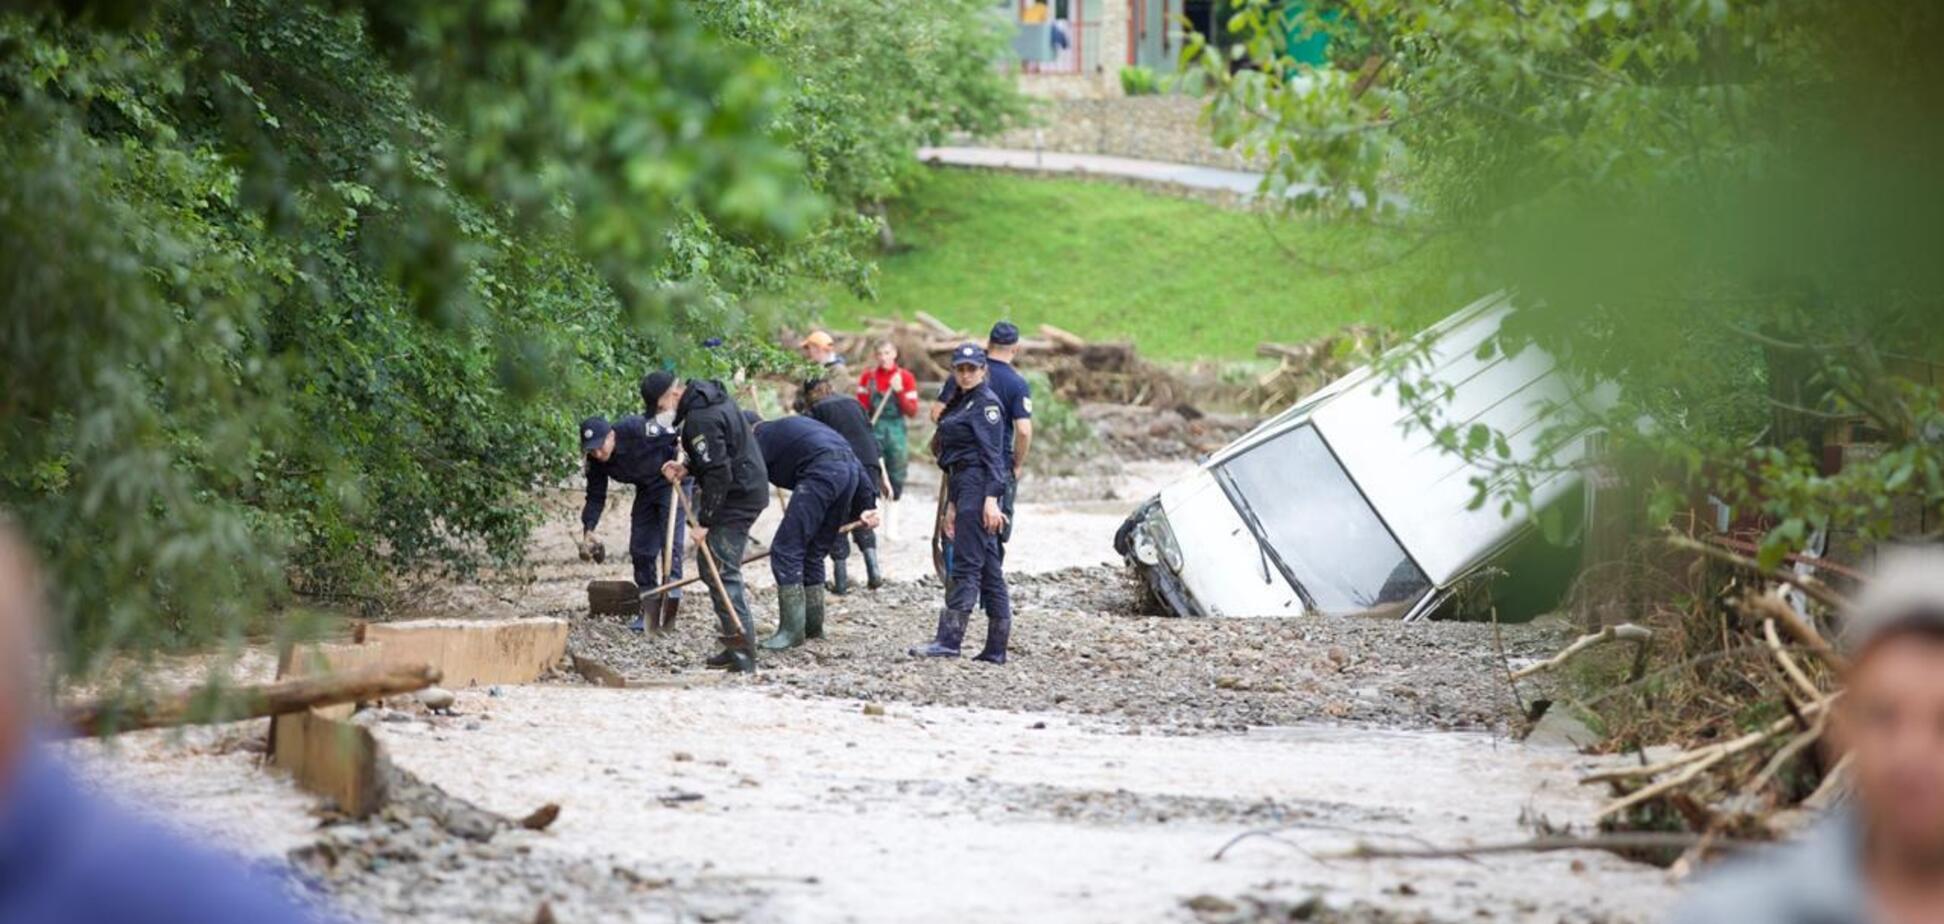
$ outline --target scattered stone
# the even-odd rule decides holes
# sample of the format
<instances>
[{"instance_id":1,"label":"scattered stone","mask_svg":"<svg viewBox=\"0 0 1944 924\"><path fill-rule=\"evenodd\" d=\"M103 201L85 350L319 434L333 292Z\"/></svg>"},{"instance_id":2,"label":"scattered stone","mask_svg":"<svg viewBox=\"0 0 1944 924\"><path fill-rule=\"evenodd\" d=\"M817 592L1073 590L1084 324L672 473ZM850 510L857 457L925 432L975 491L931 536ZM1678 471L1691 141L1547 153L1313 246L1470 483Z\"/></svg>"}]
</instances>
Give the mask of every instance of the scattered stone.
<instances>
[{"instance_id":1,"label":"scattered stone","mask_svg":"<svg viewBox=\"0 0 1944 924\"><path fill-rule=\"evenodd\" d=\"M456 696L452 691L439 687L429 687L419 691L415 695L417 701L431 711L441 713L449 711L456 701Z\"/></svg>"},{"instance_id":2,"label":"scattered stone","mask_svg":"<svg viewBox=\"0 0 1944 924\"><path fill-rule=\"evenodd\" d=\"M862 708L862 713L867 716L876 716L880 717L886 715L886 710L881 704L875 703L866 703Z\"/></svg>"},{"instance_id":3,"label":"scattered stone","mask_svg":"<svg viewBox=\"0 0 1944 924\"><path fill-rule=\"evenodd\" d=\"M547 803L517 822L522 829L534 831L544 830L556 820L560 812L560 806L556 803Z\"/></svg>"},{"instance_id":4,"label":"scattered stone","mask_svg":"<svg viewBox=\"0 0 1944 924\"><path fill-rule=\"evenodd\" d=\"M1184 904L1189 909L1199 914L1228 914L1237 910L1237 906L1231 901L1209 894L1201 894L1186 900Z\"/></svg>"}]
</instances>

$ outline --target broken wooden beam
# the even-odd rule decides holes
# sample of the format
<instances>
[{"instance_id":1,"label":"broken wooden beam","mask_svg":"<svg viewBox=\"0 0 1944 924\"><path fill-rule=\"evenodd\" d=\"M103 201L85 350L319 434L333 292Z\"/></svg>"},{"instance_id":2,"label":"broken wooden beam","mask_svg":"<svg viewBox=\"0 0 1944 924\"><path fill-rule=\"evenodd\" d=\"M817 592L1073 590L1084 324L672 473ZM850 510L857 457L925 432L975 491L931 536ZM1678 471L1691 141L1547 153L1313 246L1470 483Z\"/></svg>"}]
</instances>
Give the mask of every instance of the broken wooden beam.
<instances>
[{"instance_id":1,"label":"broken wooden beam","mask_svg":"<svg viewBox=\"0 0 1944 924\"><path fill-rule=\"evenodd\" d=\"M144 701L127 703L108 698L74 704L63 710L63 725L81 737L198 723L219 723L288 714L320 706L366 701L421 690L440 681L440 672L427 663L409 663L363 669L346 673L303 677L216 691L204 687L178 691Z\"/></svg>"}]
</instances>

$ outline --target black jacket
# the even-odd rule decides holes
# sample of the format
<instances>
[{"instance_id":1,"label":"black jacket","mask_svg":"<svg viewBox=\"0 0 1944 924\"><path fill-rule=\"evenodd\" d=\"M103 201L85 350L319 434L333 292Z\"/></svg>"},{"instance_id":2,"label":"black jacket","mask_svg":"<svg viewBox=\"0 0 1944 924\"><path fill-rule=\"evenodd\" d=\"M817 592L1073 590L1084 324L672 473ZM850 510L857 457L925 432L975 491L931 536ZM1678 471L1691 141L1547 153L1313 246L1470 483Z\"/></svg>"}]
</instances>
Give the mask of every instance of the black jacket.
<instances>
[{"instance_id":1,"label":"black jacket","mask_svg":"<svg viewBox=\"0 0 1944 924\"><path fill-rule=\"evenodd\" d=\"M597 527L605 507L610 480L637 486L637 502L656 506L668 502L669 484L659 471L663 464L674 459L676 454L674 433L639 415L630 415L615 422L616 445L613 453L605 463L589 457L585 460L586 490L581 520L585 530L592 531Z\"/></svg>"},{"instance_id":2,"label":"black jacket","mask_svg":"<svg viewBox=\"0 0 1944 924\"><path fill-rule=\"evenodd\" d=\"M754 523L768 502L767 474L762 456L738 405L718 381L690 379L676 410L675 423L699 488L695 517L702 527L746 527Z\"/></svg>"},{"instance_id":3,"label":"black jacket","mask_svg":"<svg viewBox=\"0 0 1944 924\"><path fill-rule=\"evenodd\" d=\"M840 434L808 415L780 418L762 423L755 431L755 437L763 455L770 483L790 491L798 490L803 479L813 466L833 461L839 465L848 466L855 461L853 450Z\"/></svg>"},{"instance_id":4,"label":"black jacket","mask_svg":"<svg viewBox=\"0 0 1944 924\"><path fill-rule=\"evenodd\" d=\"M855 398L843 395L832 395L817 402L805 411L805 415L817 420L839 433L850 446L860 463L874 480L878 477L881 453L868 418Z\"/></svg>"},{"instance_id":5,"label":"black jacket","mask_svg":"<svg viewBox=\"0 0 1944 924\"><path fill-rule=\"evenodd\" d=\"M939 419L933 437L933 451L939 465L949 473L966 472L976 474L975 484L984 496L998 498L1003 496L1008 472L1004 460L1003 445L1006 426L1002 401L983 383L975 389L955 395Z\"/></svg>"}]
</instances>

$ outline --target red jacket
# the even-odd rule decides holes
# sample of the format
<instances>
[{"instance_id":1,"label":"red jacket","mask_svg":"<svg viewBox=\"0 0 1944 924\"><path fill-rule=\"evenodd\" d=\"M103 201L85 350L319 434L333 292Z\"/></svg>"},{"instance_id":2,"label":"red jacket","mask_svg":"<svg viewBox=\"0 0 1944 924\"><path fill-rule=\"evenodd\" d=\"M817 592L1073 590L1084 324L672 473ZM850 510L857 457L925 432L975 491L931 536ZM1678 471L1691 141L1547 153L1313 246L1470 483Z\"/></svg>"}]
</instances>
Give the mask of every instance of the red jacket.
<instances>
[{"instance_id":1,"label":"red jacket","mask_svg":"<svg viewBox=\"0 0 1944 924\"><path fill-rule=\"evenodd\" d=\"M915 377L910 371L901 366L888 371L875 364L860 376L855 395L869 417L877 413L876 401L888 394L895 394L899 413L906 417L915 417L919 410L919 398Z\"/></svg>"}]
</instances>

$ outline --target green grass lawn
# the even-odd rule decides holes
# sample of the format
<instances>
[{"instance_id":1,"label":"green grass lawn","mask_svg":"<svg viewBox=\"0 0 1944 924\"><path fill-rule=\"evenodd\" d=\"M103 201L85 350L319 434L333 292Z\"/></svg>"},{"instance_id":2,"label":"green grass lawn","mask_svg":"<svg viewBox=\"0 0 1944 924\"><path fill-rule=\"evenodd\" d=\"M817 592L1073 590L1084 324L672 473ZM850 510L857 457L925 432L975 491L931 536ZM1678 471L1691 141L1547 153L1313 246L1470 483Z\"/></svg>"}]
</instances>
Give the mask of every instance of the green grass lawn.
<instances>
[{"instance_id":1,"label":"green grass lawn","mask_svg":"<svg viewBox=\"0 0 1944 924\"><path fill-rule=\"evenodd\" d=\"M1050 323L1092 339L1132 339L1145 355L1161 359L1244 358L1263 340L1299 342L1360 320L1412 330L1462 306L1465 296L1449 291L1436 247L1399 258L1408 243L1398 233L1349 222L1273 218L1105 182L1038 178L934 168L921 188L892 208L892 221L902 252L882 258L876 303L836 291L822 293L824 322L839 329L859 326L864 316L904 316L921 309L970 331L982 331L995 319L1010 318L1030 334L1035 324Z\"/></svg>"}]
</instances>

